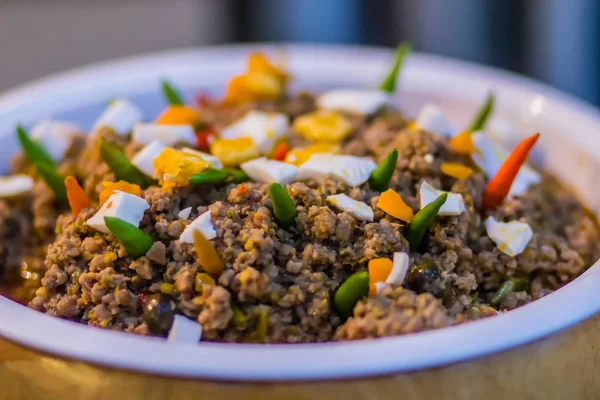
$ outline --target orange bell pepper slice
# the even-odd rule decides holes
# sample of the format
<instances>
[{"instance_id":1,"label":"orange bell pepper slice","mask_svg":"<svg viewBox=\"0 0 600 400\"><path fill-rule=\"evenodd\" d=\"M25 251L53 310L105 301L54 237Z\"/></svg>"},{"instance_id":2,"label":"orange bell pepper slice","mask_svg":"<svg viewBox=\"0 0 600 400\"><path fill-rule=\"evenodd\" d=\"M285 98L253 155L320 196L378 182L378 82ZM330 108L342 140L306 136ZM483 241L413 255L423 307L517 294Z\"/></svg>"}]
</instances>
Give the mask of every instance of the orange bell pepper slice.
<instances>
[{"instance_id":1,"label":"orange bell pepper slice","mask_svg":"<svg viewBox=\"0 0 600 400\"><path fill-rule=\"evenodd\" d=\"M443 162L440 167L441 172L447 175L460 180L467 179L473 173L473 169L463 165L457 163Z\"/></svg>"},{"instance_id":2,"label":"orange bell pepper slice","mask_svg":"<svg viewBox=\"0 0 600 400\"><path fill-rule=\"evenodd\" d=\"M368 264L369 280L369 294L372 295L376 294L376 283L381 282L385 282L391 271L393 266L392 260L385 258L379 258L375 259L371 259Z\"/></svg>"},{"instance_id":3,"label":"orange bell pepper slice","mask_svg":"<svg viewBox=\"0 0 600 400\"><path fill-rule=\"evenodd\" d=\"M91 206L91 202L82 187L80 186L75 177L71 176L67 176L65 179L65 184L67 195L68 201L72 211L72 214L77 216L82 209L87 208Z\"/></svg>"},{"instance_id":4,"label":"orange bell pepper slice","mask_svg":"<svg viewBox=\"0 0 600 400\"><path fill-rule=\"evenodd\" d=\"M389 189L384 192L382 192L379 198L377 203L377 207L381 209L388 214L398 219L407 222L412 222L414 215L412 208L407 205L399 194L391 189Z\"/></svg>"}]
</instances>

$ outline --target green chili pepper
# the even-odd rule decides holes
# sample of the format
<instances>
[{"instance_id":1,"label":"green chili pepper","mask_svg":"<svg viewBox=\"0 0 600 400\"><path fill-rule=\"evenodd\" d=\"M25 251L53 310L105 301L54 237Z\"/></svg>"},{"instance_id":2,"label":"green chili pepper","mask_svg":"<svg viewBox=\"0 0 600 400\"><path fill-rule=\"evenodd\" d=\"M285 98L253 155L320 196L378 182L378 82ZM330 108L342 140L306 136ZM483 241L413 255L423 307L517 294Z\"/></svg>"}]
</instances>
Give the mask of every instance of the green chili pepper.
<instances>
[{"instance_id":1,"label":"green chili pepper","mask_svg":"<svg viewBox=\"0 0 600 400\"><path fill-rule=\"evenodd\" d=\"M152 238L134 225L115 217L104 217L104 220L108 229L125 249L127 251L128 255L134 258L138 258L145 255L152 246L153 242Z\"/></svg>"},{"instance_id":2,"label":"green chili pepper","mask_svg":"<svg viewBox=\"0 0 600 400\"><path fill-rule=\"evenodd\" d=\"M19 141L24 154L28 161L32 163L42 163L51 165L55 165L54 161L43 145L31 139L27 132L21 125L17 125L16 130Z\"/></svg>"},{"instance_id":3,"label":"green chili pepper","mask_svg":"<svg viewBox=\"0 0 600 400\"><path fill-rule=\"evenodd\" d=\"M55 164L49 164L41 162L37 162L33 165L35 165L37 171L42 178L54 194L55 199L62 205L67 206L69 205L65 183L65 178L60 175L57 170Z\"/></svg>"},{"instance_id":4,"label":"green chili pepper","mask_svg":"<svg viewBox=\"0 0 600 400\"><path fill-rule=\"evenodd\" d=\"M245 314L234 304L232 304L231 307L233 312L230 321L234 326L239 327L245 326L245 325L247 321Z\"/></svg>"},{"instance_id":5,"label":"green chili pepper","mask_svg":"<svg viewBox=\"0 0 600 400\"><path fill-rule=\"evenodd\" d=\"M260 308L258 318L256 325L255 330L251 332L246 336L245 341L255 343L264 343L268 333L269 321L269 311L264 308Z\"/></svg>"},{"instance_id":6,"label":"green chili pepper","mask_svg":"<svg viewBox=\"0 0 600 400\"><path fill-rule=\"evenodd\" d=\"M148 187L151 183L151 180L144 175L125 155L120 148L102 137L99 141L100 153L102 159L110 168L118 180L123 180L137 185L144 189Z\"/></svg>"},{"instance_id":7,"label":"green chili pepper","mask_svg":"<svg viewBox=\"0 0 600 400\"><path fill-rule=\"evenodd\" d=\"M226 171L209 168L199 173L190 176L189 180L190 184L196 185L199 184L218 184L224 182L229 175L230 174Z\"/></svg>"},{"instance_id":8,"label":"green chili pepper","mask_svg":"<svg viewBox=\"0 0 600 400\"><path fill-rule=\"evenodd\" d=\"M379 164L371 174L369 180L369 184L371 189L382 192L388 189L391 178L396 167L398 156L398 151L394 148Z\"/></svg>"},{"instance_id":9,"label":"green chili pepper","mask_svg":"<svg viewBox=\"0 0 600 400\"><path fill-rule=\"evenodd\" d=\"M228 168L224 168L223 171L227 172L229 175L227 179L226 180L227 182L236 183L241 183L246 182L250 180L249 176L242 170L240 169Z\"/></svg>"},{"instance_id":10,"label":"green chili pepper","mask_svg":"<svg viewBox=\"0 0 600 400\"><path fill-rule=\"evenodd\" d=\"M424 207L418 212L417 212L408 228L406 235L405 235L409 243L411 251L417 251L427 230L431 224L433 220L438 214L440 209L443 205L448 197L448 193L442 193L438 198Z\"/></svg>"},{"instance_id":11,"label":"green chili pepper","mask_svg":"<svg viewBox=\"0 0 600 400\"><path fill-rule=\"evenodd\" d=\"M184 102L180 93L164 78L161 82L162 90L165 98L170 105L183 105Z\"/></svg>"},{"instance_id":12,"label":"green chili pepper","mask_svg":"<svg viewBox=\"0 0 600 400\"><path fill-rule=\"evenodd\" d=\"M506 296L507 295L512 292L516 292L524 290L527 286L528 281L526 279L514 277L504 282L491 299L490 303L495 306L499 305Z\"/></svg>"},{"instance_id":13,"label":"green chili pepper","mask_svg":"<svg viewBox=\"0 0 600 400\"><path fill-rule=\"evenodd\" d=\"M493 91L487 95L486 101L475 117L469 129L469 132L476 132L484 129L488 119L492 111L493 111L494 101L495 100Z\"/></svg>"},{"instance_id":14,"label":"green chili pepper","mask_svg":"<svg viewBox=\"0 0 600 400\"><path fill-rule=\"evenodd\" d=\"M281 184L274 182L269 186L269 195L271 199L273 208L273 212L278 223L284 228L289 228L294 224L297 213L296 207L286 189Z\"/></svg>"},{"instance_id":15,"label":"green chili pepper","mask_svg":"<svg viewBox=\"0 0 600 400\"><path fill-rule=\"evenodd\" d=\"M341 317L346 318L350 317L353 313L354 307L360 300L368 295L369 291L369 275L367 271L361 271L353 274L340 285L334 296L334 307Z\"/></svg>"},{"instance_id":16,"label":"green chili pepper","mask_svg":"<svg viewBox=\"0 0 600 400\"><path fill-rule=\"evenodd\" d=\"M393 67L389 73L379 86L379 90L389 93L394 93L396 89L396 82L398 73L406 57L411 51L411 47L407 42L403 42L396 49Z\"/></svg>"}]
</instances>

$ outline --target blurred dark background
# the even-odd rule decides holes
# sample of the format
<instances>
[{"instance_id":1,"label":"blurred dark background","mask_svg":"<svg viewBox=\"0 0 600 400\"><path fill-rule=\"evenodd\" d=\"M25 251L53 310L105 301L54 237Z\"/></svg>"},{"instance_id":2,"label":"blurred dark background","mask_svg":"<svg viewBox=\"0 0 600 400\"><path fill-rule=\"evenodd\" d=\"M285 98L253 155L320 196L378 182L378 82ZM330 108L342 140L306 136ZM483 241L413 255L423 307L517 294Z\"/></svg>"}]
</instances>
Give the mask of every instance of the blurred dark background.
<instances>
[{"instance_id":1,"label":"blurred dark background","mask_svg":"<svg viewBox=\"0 0 600 400\"><path fill-rule=\"evenodd\" d=\"M596 0L169 0L0 0L0 90L49 73L91 62L138 53L179 47L238 42L276 41L329 43L394 46L401 40L409 40L416 50L448 56L504 68L542 80L595 104L600 104L600 1Z\"/></svg>"}]
</instances>

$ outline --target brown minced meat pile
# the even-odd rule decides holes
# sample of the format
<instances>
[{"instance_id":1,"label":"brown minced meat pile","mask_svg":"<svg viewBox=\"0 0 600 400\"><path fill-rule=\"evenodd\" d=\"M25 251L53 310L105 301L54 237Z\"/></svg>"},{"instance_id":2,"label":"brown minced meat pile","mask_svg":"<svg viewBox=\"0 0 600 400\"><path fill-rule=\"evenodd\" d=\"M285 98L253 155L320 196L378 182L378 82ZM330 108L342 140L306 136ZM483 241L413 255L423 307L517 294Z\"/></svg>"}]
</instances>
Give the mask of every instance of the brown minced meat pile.
<instances>
[{"instance_id":1,"label":"brown minced meat pile","mask_svg":"<svg viewBox=\"0 0 600 400\"><path fill-rule=\"evenodd\" d=\"M196 320L203 326L202 340L233 342L258 341L269 343L315 342L369 338L404 334L445 327L496 314L536 300L568 283L600 257L598 224L574 196L548 176L522 196L507 200L493 213L498 220L525 220L535 232L525 251L514 258L501 253L487 235L479 209L487 180L480 171L462 181L440 174L441 162L471 162L451 150L447 140L433 133L409 130L400 112L385 109L369 119L351 116L356 130L343 144L343 152L380 160L396 147L400 157L390 185L416 212L419 208L418 189L424 179L441 189L463 194L467 211L458 216L436 218L426 237L422 251L410 253L409 273L403 285L392 285L356 304L353 316L343 321L332 308L335 291L350 274L365 270L369 260L410 249L403 235L406 225L376 208L379 193L370 189L367 183L354 188L337 181L296 182L286 186L299 214L291 229L281 229L274 220L267 184L251 183L186 187L169 192L159 187L149 187L142 195L151 206L139 226L157 242L150 254L133 260L113 236L90 229L84 222L98 210L96 205L74 216L67 210L55 211L51 193L39 181L31 198L16 205L0 200L0 262L8 268L30 249L49 243L44 264L45 273L29 305L36 310L85 324L140 334L166 335L166 330L151 329L144 317L144 304L157 293L175 303L175 312ZM218 236L212 240L226 267L214 286L199 280L204 268L197 262L194 246L177 241L181 233L192 220L209 209ZM285 112L292 118L314 109L313 95L301 94L287 100L225 108L206 101L199 105L203 119L217 130L241 117L249 109ZM103 180L115 180L90 141L76 144L80 158L68 157L61 167L78 177L91 198L96 199ZM329 207L324 198L340 192L373 206L375 222L365 222ZM525 279L528 285L521 291L508 293L492 306L491 299L503 283L514 276ZM124 146L129 156L141 147L102 130L96 133ZM180 219L177 214L190 205L193 210L188 219ZM27 167L17 161L14 168L22 171ZM295 146L303 141L296 136L290 140Z\"/></svg>"}]
</instances>

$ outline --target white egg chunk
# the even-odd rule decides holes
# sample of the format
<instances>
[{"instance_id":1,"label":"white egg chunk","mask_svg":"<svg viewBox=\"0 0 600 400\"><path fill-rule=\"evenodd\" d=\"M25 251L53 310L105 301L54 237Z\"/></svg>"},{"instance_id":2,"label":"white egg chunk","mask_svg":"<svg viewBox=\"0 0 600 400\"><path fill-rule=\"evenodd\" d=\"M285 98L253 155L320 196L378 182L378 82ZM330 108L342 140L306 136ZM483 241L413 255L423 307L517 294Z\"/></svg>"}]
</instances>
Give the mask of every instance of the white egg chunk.
<instances>
[{"instance_id":1,"label":"white egg chunk","mask_svg":"<svg viewBox=\"0 0 600 400\"><path fill-rule=\"evenodd\" d=\"M359 157L348 155L335 155L327 153L313 154L307 161L300 166L298 173L297 180L303 180L312 179L321 182L328 178L334 178L342 181L352 186L359 186L368 180L372 172L376 167L375 162L369 158Z\"/></svg>"},{"instance_id":2,"label":"white egg chunk","mask_svg":"<svg viewBox=\"0 0 600 400\"><path fill-rule=\"evenodd\" d=\"M0 198L4 198L16 196L25 193L29 191L33 188L34 182L32 178L26 175L22 174L17 174L19 175L3 176L0 177Z\"/></svg>"},{"instance_id":3,"label":"white egg chunk","mask_svg":"<svg viewBox=\"0 0 600 400\"><path fill-rule=\"evenodd\" d=\"M498 170L509 155L509 152L502 146L492 141L484 134L480 132L472 135L473 143L477 150L472 155L473 159L476 164L486 175L490 179L494 177ZM509 196L521 195L528 190L529 186L541 182L541 175L525 163L519 171L509 191Z\"/></svg>"},{"instance_id":4,"label":"white egg chunk","mask_svg":"<svg viewBox=\"0 0 600 400\"><path fill-rule=\"evenodd\" d=\"M160 155L160 154L166 147L160 140L156 139L134 155L131 160L134 165L145 174L150 177L154 177L155 170L154 167L153 160Z\"/></svg>"},{"instance_id":5,"label":"white egg chunk","mask_svg":"<svg viewBox=\"0 0 600 400\"><path fill-rule=\"evenodd\" d=\"M200 341L202 333L202 326L198 323L182 315L175 315L173 322L168 334L167 342L173 342L190 344L194 344Z\"/></svg>"},{"instance_id":6,"label":"white egg chunk","mask_svg":"<svg viewBox=\"0 0 600 400\"><path fill-rule=\"evenodd\" d=\"M219 138L229 140L244 137L250 137L263 154L270 153L279 139L285 137L289 131L289 123L288 118L285 114L277 113L271 113L256 111L249 111L243 118L223 129L219 134Z\"/></svg>"},{"instance_id":7,"label":"white egg chunk","mask_svg":"<svg viewBox=\"0 0 600 400\"><path fill-rule=\"evenodd\" d=\"M457 129L450 123L446 116L438 106L434 104L426 104L419 113L415 121L416 128L426 131L436 133L445 137L450 137L457 133Z\"/></svg>"},{"instance_id":8,"label":"white egg chunk","mask_svg":"<svg viewBox=\"0 0 600 400\"><path fill-rule=\"evenodd\" d=\"M200 232L208 241L216 237L216 231L213 224L211 220L211 216L210 211L206 211L206 212L200 215L185 228L181 235L179 240L184 243L193 244L194 242L193 235L195 231Z\"/></svg>"},{"instance_id":9,"label":"white egg chunk","mask_svg":"<svg viewBox=\"0 0 600 400\"><path fill-rule=\"evenodd\" d=\"M186 153L195 155L200 157L204 160L210 163L212 168L216 169L220 169L224 168L220 160L216 157L208 153L203 152L187 147L183 147L181 150Z\"/></svg>"},{"instance_id":10,"label":"white egg chunk","mask_svg":"<svg viewBox=\"0 0 600 400\"><path fill-rule=\"evenodd\" d=\"M110 232L104 221L104 217L113 217L118 218L137 227L142 219L146 210L150 208L146 200L138 196L120 191L115 191L97 212L94 216L87 220L86 224L91 227L101 232L106 233Z\"/></svg>"},{"instance_id":11,"label":"white egg chunk","mask_svg":"<svg viewBox=\"0 0 600 400\"><path fill-rule=\"evenodd\" d=\"M60 162L70 147L72 143L73 136L77 135L81 130L76 124L63 121L58 121L44 120L35 125L31 130L31 138L41 144L48 152L54 161Z\"/></svg>"},{"instance_id":12,"label":"white egg chunk","mask_svg":"<svg viewBox=\"0 0 600 400\"><path fill-rule=\"evenodd\" d=\"M454 216L462 214L466 209L462 195L457 193L447 192L448 196L446 201L441 207L438 215L447 216ZM421 209L432 202L446 191L439 190L430 185L427 181L423 181L420 188L420 207Z\"/></svg>"},{"instance_id":13,"label":"white egg chunk","mask_svg":"<svg viewBox=\"0 0 600 400\"><path fill-rule=\"evenodd\" d=\"M515 256L522 253L533 236L532 228L526 223L518 221L511 221L507 223L502 222L498 222L495 218L490 216L486 219L485 224L487 233L490 238L497 246L500 251L510 256Z\"/></svg>"},{"instance_id":14,"label":"white egg chunk","mask_svg":"<svg viewBox=\"0 0 600 400\"><path fill-rule=\"evenodd\" d=\"M357 201L344 194L339 194L335 195L331 195L326 198L326 200L328 203L336 208L347 212L354 217L360 220L368 221L370 222L374 220L374 214L372 209L367 204L363 202Z\"/></svg>"},{"instance_id":15,"label":"white egg chunk","mask_svg":"<svg viewBox=\"0 0 600 400\"><path fill-rule=\"evenodd\" d=\"M253 181L269 184L275 182L286 185L294 181L298 173L298 168L294 165L275 160L271 160L263 157L257 159L251 160L241 164L241 168Z\"/></svg>"},{"instance_id":16,"label":"white egg chunk","mask_svg":"<svg viewBox=\"0 0 600 400\"><path fill-rule=\"evenodd\" d=\"M182 210L178 213L178 217L181 219L188 219L191 213L192 209L192 207L188 207Z\"/></svg>"},{"instance_id":17,"label":"white egg chunk","mask_svg":"<svg viewBox=\"0 0 600 400\"><path fill-rule=\"evenodd\" d=\"M389 284L401 284L403 283L407 273L409 264L409 255L404 252L395 252L393 255L393 264L392 269L390 273L385 282Z\"/></svg>"},{"instance_id":18,"label":"white egg chunk","mask_svg":"<svg viewBox=\"0 0 600 400\"><path fill-rule=\"evenodd\" d=\"M103 113L96 121L93 126L93 131L95 131L103 126L111 128L119 135L123 136L128 134L133 128L137 124L141 122L143 117L140 109L131 102L124 100L116 100L109 105Z\"/></svg>"},{"instance_id":19,"label":"white egg chunk","mask_svg":"<svg viewBox=\"0 0 600 400\"><path fill-rule=\"evenodd\" d=\"M343 110L352 111L360 114L369 115L374 113L382 107L387 104L390 95L382 91L374 90L348 89L336 89L321 94L317 99L317 106L322 109L339 110Z\"/></svg>"},{"instance_id":20,"label":"white egg chunk","mask_svg":"<svg viewBox=\"0 0 600 400\"><path fill-rule=\"evenodd\" d=\"M165 125L146 123L148 124L136 124L133 128L132 140L142 144L148 144L157 139L167 146L171 146L180 143L194 144L196 140L196 136L193 127L190 125Z\"/></svg>"}]
</instances>

